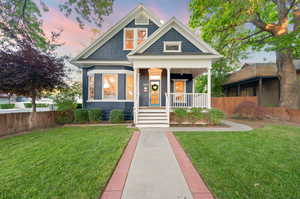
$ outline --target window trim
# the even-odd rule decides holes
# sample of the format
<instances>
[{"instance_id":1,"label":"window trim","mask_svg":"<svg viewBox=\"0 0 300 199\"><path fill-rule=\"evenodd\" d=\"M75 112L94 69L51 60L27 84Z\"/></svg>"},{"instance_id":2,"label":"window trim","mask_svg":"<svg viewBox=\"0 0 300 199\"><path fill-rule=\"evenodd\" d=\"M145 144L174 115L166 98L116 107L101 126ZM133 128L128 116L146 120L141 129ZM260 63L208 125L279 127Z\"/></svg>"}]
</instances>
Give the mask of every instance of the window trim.
<instances>
[{"instance_id":1,"label":"window trim","mask_svg":"<svg viewBox=\"0 0 300 199\"><path fill-rule=\"evenodd\" d=\"M100 100L105 101L113 101L118 100L119 94L119 88L118 83L119 79L118 81L119 75L116 73L102 73L102 83L101 81L102 85L102 99ZM115 75L117 77L116 80L116 97L113 99L105 99L104 96L104 75Z\"/></svg>"},{"instance_id":2,"label":"window trim","mask_svg":"<svg viewBox=\"0 0 300 199\"><path fill-rule=\"evenodd\" d=\"M164 52L182 52L182 42L180 41L164 41ZM168 45L178 45L178 50L167 50L166 47Z\"/></svg>"},{"instance_id":3,"label":"window trim","mask_svg":"<svg viewBox=\"0 0 300 199\"><path fill-rule=\"evenodd\" d=\"M141 30L145 30L146 34L145 40L149 39L148 38L148 28L124 28L123 31L123 50L133 50L137 48L138 46L138 31ZM126 31L128 30L133 30L134 32L134 40L133 38L134 45L133 43L134 48L133 49L127 48L126 47Z\"/></svg>"}]
</instances>

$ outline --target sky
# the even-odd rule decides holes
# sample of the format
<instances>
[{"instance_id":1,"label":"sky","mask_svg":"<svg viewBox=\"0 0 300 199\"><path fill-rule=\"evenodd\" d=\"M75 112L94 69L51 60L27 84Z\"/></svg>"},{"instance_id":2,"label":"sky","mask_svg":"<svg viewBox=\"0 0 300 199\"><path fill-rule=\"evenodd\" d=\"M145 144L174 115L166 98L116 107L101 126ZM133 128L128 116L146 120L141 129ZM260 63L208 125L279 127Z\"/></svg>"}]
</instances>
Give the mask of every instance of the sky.
<instances>
[{"instance_id":1,"label":"sky","mask_svg":"<svg viewBox=\"0 0 300 199\"><path fill-rule=\"evenodd\" d=\"M44 13L43 18L43 26L47 35L52 31L56 31L63 29L60 40L64 45L58 49L58 53L74 57L79 53L101 34L108 30L112 26L125 16L140 3L142 3L163 21L167 22L170 18L174 16L185 24L188 24L189 16L190 14L188 8L188 0L114 0L113 11L111 15L104 17L104 21L101 28L97 27L92 24L86 23L84 30L80 29L78 24L75 19L66 17L59 11L58 6L62 0L44 0L49 7L49 12ZM249 52L249 58L242 61L243 63L266 62L275 62L275 57L274 53L261 52L257 53ZM96 28L100 33L95 34L91 30Z\"/></svg>"}]
</instances>

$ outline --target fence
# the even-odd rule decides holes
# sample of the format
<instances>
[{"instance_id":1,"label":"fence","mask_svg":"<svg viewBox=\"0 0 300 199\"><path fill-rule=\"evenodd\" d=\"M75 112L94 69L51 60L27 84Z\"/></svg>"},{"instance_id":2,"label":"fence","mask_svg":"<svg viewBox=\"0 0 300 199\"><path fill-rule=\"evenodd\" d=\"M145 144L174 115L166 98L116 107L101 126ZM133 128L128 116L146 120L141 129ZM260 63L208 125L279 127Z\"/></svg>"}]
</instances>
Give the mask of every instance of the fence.
<instances>
[{"instance_id":1,"label":"fence","mask_svg":"<svg viewBox=\"0 0 300 199\"><path fill-rule=\"evenodd\" d=\"M216 108L222 111L228 116L231 117L234 112L237 106L241 103L247 101L253 102L257 104L257 97L255 96L242 96L240 97L213 97L212 100L212 107L215 108Z\"/></svg>"},{"instance_id":2,"label":"fence","mask_svg":"<svg viewBox=\"0 0 300 199\"><path fill-rule=\"evenodd\" d=\"M46 128L51 127L56 125L55 119L56 113L57 112L51 111L46 111L48 112L24 113L16 113L0 114L0 136L3 136L13 134L20 132L27 131L37 128Z\"/></svg>"},{"instance_id":3,"label":"fence","mask_svg":"<svg viewBox=\"0 0 300 199\"><path fill-rule=\"evenodd\" d=\"M188 108L192 107L203 108L207 108L208 106L208 97L206 93L166 93L166 100L168 105L172 108Z\"/></svg>"}]
</instances>

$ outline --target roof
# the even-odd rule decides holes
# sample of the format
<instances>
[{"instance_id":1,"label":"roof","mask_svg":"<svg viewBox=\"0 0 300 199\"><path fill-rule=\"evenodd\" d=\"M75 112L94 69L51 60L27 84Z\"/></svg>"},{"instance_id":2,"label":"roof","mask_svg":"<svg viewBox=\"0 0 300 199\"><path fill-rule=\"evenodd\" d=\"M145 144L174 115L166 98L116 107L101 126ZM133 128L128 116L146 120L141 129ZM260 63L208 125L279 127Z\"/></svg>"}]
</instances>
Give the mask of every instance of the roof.
<instances>
[{"instance_id":1,"label":"roof","mask_svg":"<svg viewBox=\"0 0 300 199\"><path fill-rule=\"evenodd\" d=\"M157 30L144 42L143 42L141 46L132 51L128 54L128 58L138 55L142 54L145 51L153 44L158 40L166 33L171 29L173 28L180 33L199 49L203 52L202 54L216 55L216 59L222 57L219 53L202 40L196 35L186 26L174 17L173 17L166 23Z\"/></svg>"},{"instance_id":2,"label":"roof","mask_svg":"<svg viewBox=\"0 0 300 199\"><path fill-rule=\"evenodd\" d=\"M229 78L224 85L226 85L236 83L242 81L259 77L277 77L277 67L275 63L255 63L253 64L246 64L238 71L231 74Z\"/></svg>"},{"instance_id":3,"label":"roof","mask_svg":"<svg viewBox=\"0 0 300 199\"><path fill-rule=\"evenodd\" d=\"M123 18L116 24L103 34L98 37L94 42L85 49L72 60L72 62L78 61L78 60L87 58L89 56L93 53L103 45L117 33L121 30L137 16L141 13L145 13L149 18L151 20L158 26L160 27L162 25L159 18L157 17L142 4L139 4L138 6L131 11Z\"/></svg>"}]
</instances>

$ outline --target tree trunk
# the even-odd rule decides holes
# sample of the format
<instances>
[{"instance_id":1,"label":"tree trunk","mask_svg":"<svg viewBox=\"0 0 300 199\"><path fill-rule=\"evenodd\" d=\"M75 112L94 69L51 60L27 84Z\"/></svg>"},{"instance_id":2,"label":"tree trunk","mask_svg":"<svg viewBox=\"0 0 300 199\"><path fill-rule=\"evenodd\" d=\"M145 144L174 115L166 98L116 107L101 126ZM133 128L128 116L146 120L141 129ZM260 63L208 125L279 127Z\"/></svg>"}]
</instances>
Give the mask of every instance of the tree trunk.
<instances>
[{"instance_id":1,"label":"tree trunk","mask_svg":"<svg viewBox=\"0 0 300 199\"><path fill-rule=\"evenodd\" d=\"M286 50L278 51L276 54L276 60L278 71L278 75L280 82L280 106L284 107L293 108L297 108L298 102L298 96L299 84L298 86L296 71L293 63L292 52L289 50L284 49Z\"/></svg>"},{"instance_id":2,"label":"tree trunk","mask_svg":"<svg viewBox=\"0 0 300 199\"><path fill-rule=\"evenodd\" d=\"M32 95L32 111L35 112L36 112L36 95L35 91Z\"/></svg>"}]
</instances>

